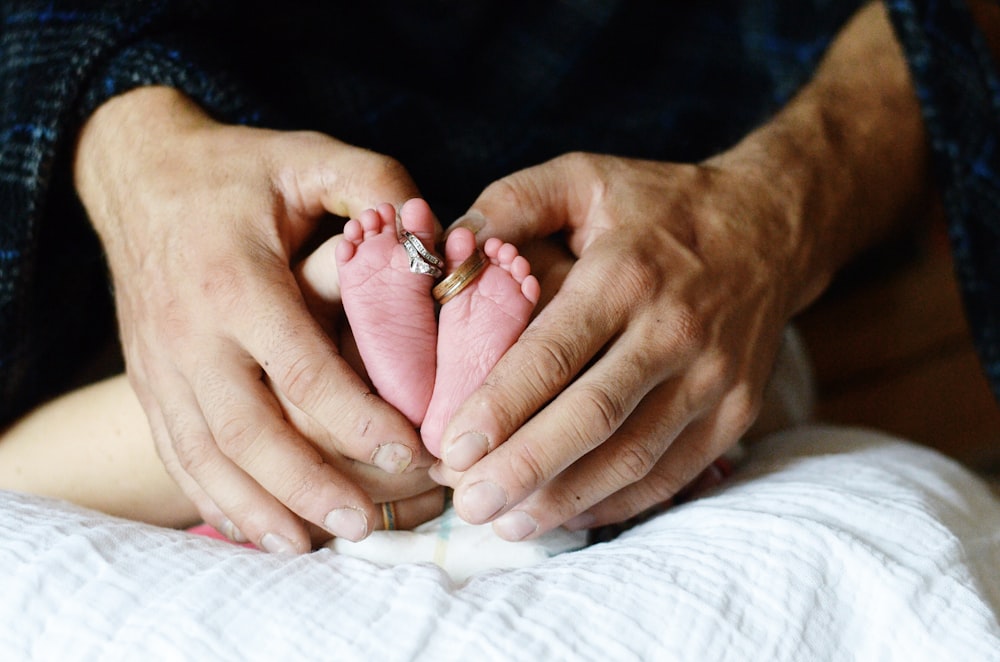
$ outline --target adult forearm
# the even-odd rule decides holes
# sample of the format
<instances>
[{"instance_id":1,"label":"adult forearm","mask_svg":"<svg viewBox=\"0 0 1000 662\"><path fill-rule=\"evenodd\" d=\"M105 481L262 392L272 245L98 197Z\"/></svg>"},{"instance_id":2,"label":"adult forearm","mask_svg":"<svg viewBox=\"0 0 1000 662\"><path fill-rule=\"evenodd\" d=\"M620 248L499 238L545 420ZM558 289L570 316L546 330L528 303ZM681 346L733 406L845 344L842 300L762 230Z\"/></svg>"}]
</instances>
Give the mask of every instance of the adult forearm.
<instances>
[{"instance_id":1,"label":"adult forearm","mask_svg":"<svg viewBox=\"0 0 1000 662\"><path fill-rule=\"evenodd\" d=\"M904 58L881 3L872 3L860 10L834 41L811 82L774 119L712 162L747 172L753 179L767 181L788 224L786 244L777 248L787 260L789 282L798 284L790 294L790 315L804 308L823 290L837 270L860 251L888 235L899 224L915 217L931 191L928 176L928 154L920 109Z\"/></svg>"}]
</instances>

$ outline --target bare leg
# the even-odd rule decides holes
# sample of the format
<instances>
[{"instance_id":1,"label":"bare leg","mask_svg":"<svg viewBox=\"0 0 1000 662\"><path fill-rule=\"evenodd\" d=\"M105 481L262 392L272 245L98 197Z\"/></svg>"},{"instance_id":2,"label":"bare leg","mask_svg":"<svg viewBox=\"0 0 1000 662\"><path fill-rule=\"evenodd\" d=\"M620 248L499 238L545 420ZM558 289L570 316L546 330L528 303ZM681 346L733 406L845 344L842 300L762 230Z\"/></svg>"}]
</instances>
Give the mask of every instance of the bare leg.
<instances>
[{"instance_id":1,"label":"bare leg","mask_svg":"<svg viewBox=\"0 0 1000 662\"><path fill-rule=\"evenodd\" d=\"M484 248L490 263L479 277L453 299L442 306L440 314L437 347L437 375L431 400L420 431L426 447L436 456L440 455L441 434L452 413L483 381L494 366L523 331L540 296L539 282L530 273L530 265L514 246L494 238L487 241ZM475 239L471 232L460 227L449 235L445 249L446 268L451 271L458 267L475 250Z\"/></svg>"},{"instance_id":2,"label":"bare leg","mask_svg":"<svg viewBox=\"0 0 1000 662\"><path fill-rule=\"evenodd\" d=\"M37 408L0 435L0 489L9 489L59 498L115 515L171 527L188 526L200 520L197 511L166 471L155 450L146 417L125 377L119 376L77 390Z\"/></svg>"}]
</instances>

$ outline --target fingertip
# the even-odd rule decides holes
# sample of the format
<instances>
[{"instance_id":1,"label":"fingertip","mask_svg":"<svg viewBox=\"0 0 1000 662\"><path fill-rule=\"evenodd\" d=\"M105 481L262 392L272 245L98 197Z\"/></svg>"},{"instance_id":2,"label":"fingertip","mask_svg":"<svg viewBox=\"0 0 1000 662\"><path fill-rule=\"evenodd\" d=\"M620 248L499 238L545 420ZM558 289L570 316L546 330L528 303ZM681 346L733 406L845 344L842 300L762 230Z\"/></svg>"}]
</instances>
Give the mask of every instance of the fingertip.
<instances>
[{"instance_id":1,"label":"fingertip","mask_svg":"<svg viewBox=\"0 0 1000 662\"><path fill-rule=\"evenodd\" d=\"M414 453L409 447L402 443L394 442L389 442L376 447L371 456L370 463L378 467L387 473L392 474L401 474L409 468L413 460Z\"/></svg>"},{"instance_id":2,"label":"fingertip","mask_svg":"<svg viewBox=\"0 0 1000 662\"><path fill-rule=\"evenodd\" d=\"M461 434L442 446L441 453L442 462L450 469L457 471L465 471L489 453L491 445L486 435L481 432L472 431Z\"/></svg>"},{"instance_id":3,"label":"fingertip","mask_svg":"<svg viewBox=\"0 0 1000 662\"><path fill-rule=\"evenodd\" d=\"M439 461L433 465L428 470L428 476L439 485L445 487L454 488L457 484L461 474L452 470Z\"/></svg>"},{"instance_id":4,"label":"fingertip","mask_svg":"<svg viewBox=\"0 0 1000 662\"><path fill-rule=\"evenodd\" d=\"M346 506L334 509L324 518L323 525L325 529L337 537L356 542L365 539L371 532L370 517L363 509L353 506Z\"/></svg>"},{"instance_id":5,"label":"fingertip","mask_svg":"<svg viewBox=\"0 0 1000 662\"><path fill-rule=\"evenodd\" d=\"M274 554L300 554L309 551L309 548L303 549L293 541L279 534L270 532L263 535L260 540L258 546L268 552Z\"/></svg>"},{"instance_id":6,"label":"fingertip","mask_svg":"<svg viewBox=\"0 0 1000 662\"><path fill-rule=\"evenodd\" d=\"M467 230L478 236L481 231L487 226L488 222L485 216L481 212L471 209L453 222L446 232L445 237L449 236L454 230L461 229Z\"/></svg>"},{"instance_id":7,"label":"fingertip","mask_svg":"<svg viewBox=\"0 0 1000 662\"><path fill-rule=\"evenodd\" d=\"M505 540L512 542L517 542L534 537L541 532L538 522L528 512L516 510L506 513L493 522L493 529L495 533Z\"/></svg>"},{"instance_id":8,"label":"fingertip","mask_svg":"<svg viewBox=\"0 0 1000 662\"><path fill-rule=\"evenodd\" d=\"M454 502L456 510L461 518L471 524L481 524L489 521L500 514L507 507L509 502L507 493L502 487L490 481L482 480L460 488L455 493Z\"/></svg>"}]
</instances>

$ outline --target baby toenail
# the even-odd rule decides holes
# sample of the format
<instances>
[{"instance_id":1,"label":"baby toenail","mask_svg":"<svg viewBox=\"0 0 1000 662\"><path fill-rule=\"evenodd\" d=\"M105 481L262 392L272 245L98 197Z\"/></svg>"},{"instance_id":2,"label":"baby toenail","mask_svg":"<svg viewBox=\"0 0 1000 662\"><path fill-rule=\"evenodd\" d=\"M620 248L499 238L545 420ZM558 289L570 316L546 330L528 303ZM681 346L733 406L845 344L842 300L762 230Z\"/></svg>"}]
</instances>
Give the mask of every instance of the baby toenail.
<instances>
[{"instance_id":1,"label":"baby toenail","mask_svg":"<svg viewBox=\"0 0 1000 662\"><path fill-rule=\"evenodd\" d=\"M494 529L499 536L504 539L513 542L520 541L534 533L538 530L538 524L533 517L522 511L511 511L499 518L493 525Z\"/></svg>"},{"instance_id":2,"label":"baby toenail","mask_svg":"<svg viewBox=\"0 0 1000 662\"><path fill-rule=\"evenodd\" d=\"M399 443L392 442L378 446L372 456L372 463L384 471L391 474L398 474L403 472L410 464L412 460L412 453L409 448Z\"/></svg>"},{"instance_id":3,"label":"baby toenail","mask_svg":"<svg viewBox=\"0 0 1000 662\"><path fill-rule=\"evenodd\" d=\"M476 432L467 432L460 436L445 448L443 452L443 458L448 467L454 470L461 471L466 470L489 452L489 442L484 434Z\"/></svg>"}]
</instances>

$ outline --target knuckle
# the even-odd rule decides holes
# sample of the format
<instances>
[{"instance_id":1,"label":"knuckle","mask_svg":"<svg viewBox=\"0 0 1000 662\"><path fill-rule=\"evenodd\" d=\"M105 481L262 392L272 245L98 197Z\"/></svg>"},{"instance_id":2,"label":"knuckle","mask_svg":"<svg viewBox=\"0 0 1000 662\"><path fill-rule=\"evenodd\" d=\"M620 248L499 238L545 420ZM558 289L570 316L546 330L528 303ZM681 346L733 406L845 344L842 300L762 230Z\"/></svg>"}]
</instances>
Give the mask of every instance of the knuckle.
<instances>
[{"instance_id":1,"label":"knuckle","mask_svg":"<svg viewBox=\"0 0 1000 662\"><path fill-rule=\"evenodd\" d=\"M640 258L636 259L619 260L615 263L607 265L609 270L613 269L606 280L616 283L630 299L649 300L660 290L665 280L663 274L655 261Z\"/></svg>"},{"instance_id":2,"label":"knuckle","mask_svg":"<svg viewBox=\"0 0 1000 662\"><path fill-rule=\"evenodd\" d=\"M281 502L295 512L302 512L306 510L305 505L313 502L318 492L326 482L323 478L324 465L321 460L317 457L312 465L305 471L297 470L293 472L287 471L279 479L275 490L275 494ZM297 465L297 469L302 469L301 465Z\"/></svg>"},{"instance_id":3,"label":"knuckle","mask_svg":"<svg viewBox=\"0 0 1000 662\"><path fill-rule=\"evenodd\" d=\"M526 444L510 455L508 462L510 471L520 491L525 492L534 490L538 486L546 482L548 478L544 463L539 455L535 446L531 444Z\"/></svg>"},{"instance_id":4,"label":"knuckle","mask_svg":"<svg viewBox=\"0 0 1000 662\"><path fill-rule=\"evenodd\" d=\"M639 486L639 493L636 499L642 503L644 508L671 498L683 489L693 477L682 473L676 465L663 466L668 463L661 463L652 470L646 479Z\"/></svg>"},{"instance_id":5,"label":"knuckle","mask_svg":"<svg viewBox=\"0 0 1000 662\"><path fill-rule=\"evenodd\" d=\"M215 306L220 307L224 310L232 310L242 301L246 290L247 279L240 269L234 263L221 261L207 266L198 284L199 289L203 297ZM169 310L177 310L179 302L175 301ZM170 317L176 320L176 314Z\"/></svg>"},{"instance_id":6,"label":"knuckle","mask_svg":"<svg viewBox=\"0 0 1000 662\"><path fill-rule=\"evenodd\" d=\"M730 363L721 356L709 356L700 361L692 371L687 391L688 397L688 405L691 410L700 410L718 399L721 395L730 385L732 381Z\"/></svg>"},{"instance_id":7,"label":"knuckle","mask_svg":"<svg viewBox=\"0 0 1000 662\"><path fill-rule=\"evenodd\" d=\"M176 460L177 465L185 473L192 476L199 476L212 461L213 455L210 451L212 441L204 435L186 431L173 432L170 441Z\"/></svg>"},{"instance_id":8,"label":"knuckle","mask_svg":"<svg viewBox=\"0 0 1000 662\"><path fill-rule=\"evenodd\" d=\"M577 412L573 419L583 422L585 427L581 431L589 437L597 437L601 439L605 439L618 429L629 413L629 406L620 393L614 393L609 390L598 385L588 385L583 387L577 403Z\"/></svg>"},{"instance_id":9,"label":"knuckle","mask_svg":"<svg viewBox=\"0 0 1000 662\"><path fill-rule=\"evenodd\" d=\"M369 177L377 190L390 189L396 189L408 185L410 181L410 175L401 162L393 158L379 154L374 154Z\"/></svg>"},{"instance_id":10,"label":"knuckle","mask_svg":"<svg viewBox=\"0 0 1000 662\"><path fill-rule=\"evenodd\" d=\"M638 482L647 476L655 465L658 458L648 447L640 443L627 446L618 456L611 469L619 479L621 485L630 485Z\"/></svg>"},{"instance_id":11,"label":"knuckle","mask_svg":"<svg viewBox=\"0 0 1000 662\"><path fill-rule=\"evenodd\" d=\"M465 410L473 413L474 420L491 420L497 423L498 429L508 431L515 429L524 417L519 415L524 405L530 406L541 391L527 393L528 397L516 397L522 393L509 387L498 384L489 378L479 390L473 392L462 405ZM533 384L530 388L537 388Z\"/></svg>"},{"instance_id":12,"label":"knuckle","mask_svg":"<svg viewBox=\"0 0 1000 662\"><path fill-rule=\"evenodd\" d=\"M557 158L561 166L569 171L586 175L593 175L598 172L599 157L592 153L578 150L568 152L561 155Z\"/></svg>"},{"instance_id":13,"label":"knuckle","mask_svg":"<svg viewBox=\"0 0 1000 662\"><path fill-rule=\"evenodd\" d=\"M746 384L740 384L727 398L725 405L725 420L726 428L732 430L737 434L741 434L751 427L759 415L762 407L762 397L755 394L754 390Z\"/></svg>"},{"instance_id":14,"label":"knuckle","mask_svg":"<svg viewBox=\"0 0 1000 662\"><path fill-rule=\"evenodd\" d=\"M220 450L239 465L244 467L251 463L258 447L258 442L268 434L267 429L255 423L252 417L242 415L238 412L232 412L221 421L215 433L215 441Z\"/></svg>"},{"instance_id":15,"label":"knuckle","mask_svg":"<svg viewBox=\"0 0 1000 662\"><path fill-rule=\"evenodd\" d=\"M585 283L585 291L600 293L600 299L594 298L590 305L602 311L605 317L620 324L625 320L639 318L640 322L634 322L649 328L649 333L655 333L656 338L662 338L662 329L664 316L639 314L657 310L654 306L666 280L659 268L654 262L640 259L621 259L616 257L605 262L599 269L595 269L592 275L593 281Z\"/></svg>"},{"instance_id":16,"label":"knuckle","mask_svg":"<svg viewBox=\"0 0 1000 662\"><path fill-rule=\"evenodd\" d=\"M670 336L676 345L686 353L691 354L699 352L705 347L708 341L709 333L705 323L692 307L685 305L680 305L674 314Z\"/></svg>"},{"instance_id":17,"label":"knuckle","mask_svg":"<svg viewBox=\"0 0 1000 662\"><path fill-rule=\"evenodd\" d=\"M604 157L593 153L580 151L573 151L559 157L563 168L581 180L589 183L589 190L591 198L598 206L612 198L611 181L605 175L604 166Z\"/></svg>"},{"instance_id":18,"label":"knuckle","mask_svg":"<svg viewBox=\"0 0 1000 662\"><path fill-rule=\"evenodd\" d=\"M322 397L324 378L323 362L293 346L289 346L285 355L276 358L273 376L281 391L295 407L307 411L313 409L312 405Z\"/></svg>"},{"instance_id":19,"label":"knuckle","mask_svg":"<svg viewBox=\"0 0 1000 662\"><path fill-rule=\"evenodd\" d=\"M572 344L563 339L552 342L545 342L537 344L533 365L540 379L561 385L569 381L576 372L576 358L569 348Z\"/></svg>"},{"instance_id":20,"label":"knuckle","mask_svg":"<svg viewBox=\"0 0 1000 662\"><path fill-rule=\"evenodd\" d=\"M525 192L522 179L514 175L508 175L489 184L484 191L481 197L487 199L500 208L509 209L518 209L530 206L532 201L525 199Z\"/></svg>"},{"instance_id":21,"label":"knuckle","mask_svg":"<svg viewBox=\"0 0 1000 662\"><path fill-rule=\"evenodd\" d=\"M480 407L490 409L488 413L498 420L521 421L528 413L552 398L555 392L570 381L576 372L576 353L571 348L572 342L550 334L527 330L518 342L526 357L515 365L507 362L503 371L495 370L488 375L481 390L469 400Z\"/></svg>"}]
</instances>

